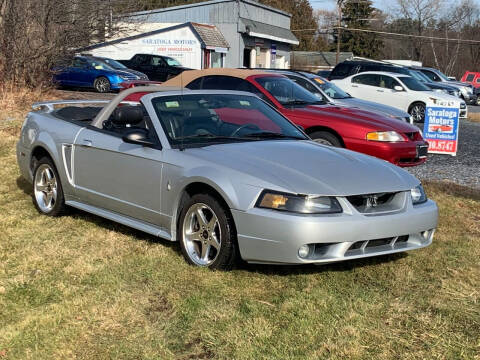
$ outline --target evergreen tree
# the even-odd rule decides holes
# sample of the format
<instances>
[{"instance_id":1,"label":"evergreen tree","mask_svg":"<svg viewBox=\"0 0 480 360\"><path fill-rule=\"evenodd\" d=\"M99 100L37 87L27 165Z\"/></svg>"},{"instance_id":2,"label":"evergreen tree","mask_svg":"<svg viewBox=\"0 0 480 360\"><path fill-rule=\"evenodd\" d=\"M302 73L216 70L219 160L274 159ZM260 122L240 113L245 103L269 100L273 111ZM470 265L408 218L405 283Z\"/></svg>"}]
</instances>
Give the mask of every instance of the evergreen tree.
<instances>
[{"instance_id":1,"label":"evergreen tree","mask_svg":"<svg viewBox=\"0 0 480 360\"><path fill-rule=\"evenodd\" d=\"M359 0L347 0L343 3L342 10L342 21L346 28L346 29L341 32L341 51L346 51L353 52L355 56L358 56L370 58L377 58L380 54L381 50L383 47L383 42L376 34L372 33L353 31L348 31L347 28L358 29L370 29L371 21L376 15L378 10L373 7L371 0L357 1ZM337 35L334 35L336 43L336 40Z\"/></svg>"}]
</instances>

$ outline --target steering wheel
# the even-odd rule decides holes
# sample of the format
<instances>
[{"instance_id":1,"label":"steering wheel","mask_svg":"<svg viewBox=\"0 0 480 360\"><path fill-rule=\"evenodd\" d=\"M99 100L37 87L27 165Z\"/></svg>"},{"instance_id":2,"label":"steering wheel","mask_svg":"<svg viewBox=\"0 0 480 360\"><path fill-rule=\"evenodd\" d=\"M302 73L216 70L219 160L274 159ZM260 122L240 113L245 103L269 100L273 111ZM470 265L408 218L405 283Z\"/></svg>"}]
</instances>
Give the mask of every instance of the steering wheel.
<instances>
[{"instance_id":1,"label":"steering wheel","mask_svg":"<svg viewBox=\"0 0 480 360\"><path fill-rule=\"evenodd\" d=\"M239 133L242 129L250 127L251 128L254 130L262 130L255 124L249 123L244 125L243 125L233 131L230 135L232 137L233 137Z\"/></svg>"}]
</instances>

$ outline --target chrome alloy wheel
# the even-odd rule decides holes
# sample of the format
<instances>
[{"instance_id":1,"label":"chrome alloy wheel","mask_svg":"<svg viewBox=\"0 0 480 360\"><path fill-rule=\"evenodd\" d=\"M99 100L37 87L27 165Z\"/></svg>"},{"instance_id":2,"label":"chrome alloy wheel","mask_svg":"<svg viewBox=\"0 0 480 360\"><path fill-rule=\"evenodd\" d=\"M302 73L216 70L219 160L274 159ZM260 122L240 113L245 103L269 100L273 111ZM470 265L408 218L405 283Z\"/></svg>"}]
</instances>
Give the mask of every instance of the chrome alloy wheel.
<instances>
[{"instance_id":1,"label":"chrome alloy wheel","mask_svg":"<svg viewBox=\"0 0 480 360\"><path fill-rule=\"evenodd\" d=\"M195 203L188 209L183 222L183 238L184 246L189 257L194 263L200 266L208 266L214 262L220 252L221 246L221 230L217 216L211 208L205 204L201 203Z\"/></svg>"},{"instance_id":2,"label":"chrome alloy wheel","mask_svg":"<svg viewBox=\"0 0 480 360\"><path fill-rule=\"evenodd\" d=\"M316 138L318 139L313 139L314 142L324 145L329 146L334 146L331 142L326 139L320 138Z\"/></svg>"},{"instance_id":3,"label":"chrome alloy wheel","mask_svg":"<svg viewBox=\"0 0 480 360\"><path fill-rule=\"evenodd\" d=\"M108 92L110 89L110 83L108 79L104 77L101 77L97 79L95 83L95 87L98 92L103 93Z\"/></svg>"},{"instance_id":4,"label":"chrome alloy wheel","mask_svg":"<svg viewBox=\"0 0 480 360\"><path fill-rule=\"evenodd\" d=\"M57 180L54 172L52 168L47 164L41 164L38 168L35 174L34 185L34 194L36 202L38 206L42 212L47 213L51 212L56 203L57 199Z\"/></svg>"},{"instance_id":5,"label":"chrome alloy wheel","mask_svg":"<svg viewBox=\"0 0 480 360\"><path fill-rule=\"evenodd\" d=\"M425 113L425 108L423 105L419 104L416 104L411 110L411 115L413 118L414 122L422 122L424 121Z\"/></svg>"}]
</instances>

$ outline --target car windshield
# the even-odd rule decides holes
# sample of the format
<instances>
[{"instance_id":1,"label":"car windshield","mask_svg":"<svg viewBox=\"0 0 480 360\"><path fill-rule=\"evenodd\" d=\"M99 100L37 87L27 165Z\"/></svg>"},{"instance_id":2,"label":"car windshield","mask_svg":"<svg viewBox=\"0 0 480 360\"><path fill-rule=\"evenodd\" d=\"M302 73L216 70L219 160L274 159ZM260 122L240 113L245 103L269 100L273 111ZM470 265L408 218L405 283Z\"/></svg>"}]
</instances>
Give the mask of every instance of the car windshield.
<instances>
[{"instance_id":1,"label":"car windshield","mask_svg":"<svg viewBox=\"0 0 480 360\"><path fill-rule=\"evenodd\" d=\"M281 104L285 106L302 106L316 104L324 104L325 102L293 81L285 77L270 77L266 76L257 78L254 80L265 89Z\"/></svg>"},{"instance_id":2,"label":"car windshield","mask_svg":"<svg viewBox=\"0 0 480 360\"><path fill-rule=\"evenodd\" d=\"M409 76L410 76L420 82L425 83L425 79L421 76L420 76L418 72L411 70L408 71Z\"/></svg>"},{"instance_id":3,"label":"car windshield","mask_svg":"<svg viewBox=\"0 0 480 360\"><path fill-rule=\"evenodd\" d=\"M168 57L164 57L165 60L169 66L182 66L180 62L173 58Z\"/></svg>"},{"instance_id":4,"label":"car windshield","mask_svg":"<svg viewBox=\"0 0 480 360\"><path fill-rule=\"evenodd\" d=\"M156 97L152 101L153 105L164 130L172 147L179 148L197 146L204 146L221 143L228 143L248 141L274 140L304 140L308 139L299 129L271 107L255 96L223 95L215 94L188 94Z\"/></svg>"},{"instance_id":5,"label":"car windshield","mask_svg":"<svg viewBox=\"0 0 480 360\"><path fill-rule=\"evenodd\" d=\"M428 83L432 83L432 80L426 75L420 71L414 70L409 70L413 73L418 75L417 76L421 78L423 82Z\"/></svg>"},{"instance_id":6,"label":"car windshield","mask_svg":"<svg viewBox=\"0 0 480 360\"><path fill-rule=\"evenodd\" d=\"M332 83L320 77L314 77L313 79L320 87L330 98L337 99L342 99L351 98L351 95L341 89Z\"/></svg>"},{"instance_id":7,"label":"car windshield","mask_svg":"<svg viewBox=\"0 0 480 360\"><path fill-rule=\"evenodd\" d=\"M114 68L102 61L93 60L89 60L88 62L90 66L91 66L95 69L100 70L114 70Z\"/></svg>"},{"instance_id":8,"label":"car windshield","mask_svg":"<svg viewBox=\"0 0 480 360\"><path fill-rule=\"evenodd\" d=\"M115 60L107 58L102 59L99 61L102 61L108 65L115 69L127 69L127 67L121 63Z\"/></svg>"},{"instance_id":9,"label":"car windshield","mask_svg":"<svg viewBox=\"0 0 480 360\"><path fill-rule=\"evenodd\" d=\"M441 78L442 78L443 81L450 81L450 79L444 74L439 70L436 70L435 73Z\"/></svg>"},{"instance_id":10,"label":"car windshield","mask_svg":"<svg viewBox=\"0 0 480 360\"><path fill-rule=\"evenodd\" d=\"M400 77L399 79L401 80L408 89L415 91L431 91L431 89L427 87L427 86L415 79L411 77Z\"/></svg>"}]
</instances>

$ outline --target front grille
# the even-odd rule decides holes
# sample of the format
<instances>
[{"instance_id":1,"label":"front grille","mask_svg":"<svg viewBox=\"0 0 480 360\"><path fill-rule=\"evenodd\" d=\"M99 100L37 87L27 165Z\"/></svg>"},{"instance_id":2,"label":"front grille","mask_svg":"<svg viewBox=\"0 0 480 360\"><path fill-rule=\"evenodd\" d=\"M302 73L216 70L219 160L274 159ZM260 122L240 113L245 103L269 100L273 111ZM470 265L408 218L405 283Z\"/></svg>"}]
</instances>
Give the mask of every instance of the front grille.
<instances>
[{"instance_id":1,"label":"front grille","mask_svg":"<svg viewBox=\"0 0 480 360\"><path fill-rule=\"evenodd\" d=\"M369 240L365 240L354 242L348 249L345 254L346 256L351 255L360 251L364 251L366 249L371 249L379 247L390 246L395 249L395 248L399 248L403 246L403 244L407 243L410 235L402 235L404 236L382 238Z\"/></svg>"},{"instance_id":2,"label":"front grille","mask_svg":"<svg viewBox=\"0 0 480 360\"><path fill-rule=\"evenodd\" d=\"M347 200L360 212L363 213L367 212L371 209L381 207L386 204L390 203L397 193L377 193L375 194L365 194L361 195L347 196Z\"/></svg>"}]
</instances>

